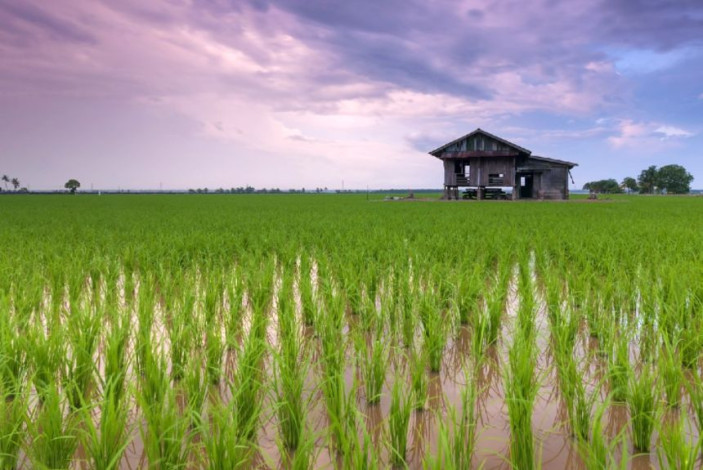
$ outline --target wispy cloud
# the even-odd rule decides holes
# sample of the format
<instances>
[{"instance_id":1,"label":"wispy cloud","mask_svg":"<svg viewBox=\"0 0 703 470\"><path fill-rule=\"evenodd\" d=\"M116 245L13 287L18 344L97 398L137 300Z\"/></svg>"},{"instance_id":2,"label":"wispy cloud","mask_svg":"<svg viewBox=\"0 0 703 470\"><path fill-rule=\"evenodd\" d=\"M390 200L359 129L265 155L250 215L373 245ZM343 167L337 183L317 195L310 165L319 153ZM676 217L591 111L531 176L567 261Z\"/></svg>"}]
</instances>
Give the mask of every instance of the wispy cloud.
<instances>
[{"instance_id":1,"label":"wispy cloud","mask_svg":"<svg viewBox=\"0 0 703 470\"><path fill-rule=\"evenodd\" d=\"M659 151L672 143L663 141L675 141L685 138L692 137L694 133L675 126L650 122L635 121L627 119L617 122L616 134L608 138L609 143L616 148L631 148L641 150L650 153Z\"/></svg>"}]
</instances>

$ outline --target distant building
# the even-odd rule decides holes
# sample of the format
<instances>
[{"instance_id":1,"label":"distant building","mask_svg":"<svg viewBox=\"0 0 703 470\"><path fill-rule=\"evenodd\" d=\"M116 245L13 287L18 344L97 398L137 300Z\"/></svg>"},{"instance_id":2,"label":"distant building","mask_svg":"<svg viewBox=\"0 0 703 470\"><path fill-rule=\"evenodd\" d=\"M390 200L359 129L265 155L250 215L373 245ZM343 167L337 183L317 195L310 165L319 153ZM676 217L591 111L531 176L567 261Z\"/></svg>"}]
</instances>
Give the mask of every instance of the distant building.
<instances>
[{"instance_id":1,"label":"distant building","mask_svg":"<svg viewBox=\"0 0 703 470\"><path fill-rule=\"evenodd\" d=\"M480 129L475 130L428 153L443 161L444 171L444 199L459 199L459 188L467 188L463 195L479 199L500 197L505 198L512 189L511 199L569 199L568 183L571 168L576 167L576 163L532 155L531 151Z\"/></svg>"}]
</instances>

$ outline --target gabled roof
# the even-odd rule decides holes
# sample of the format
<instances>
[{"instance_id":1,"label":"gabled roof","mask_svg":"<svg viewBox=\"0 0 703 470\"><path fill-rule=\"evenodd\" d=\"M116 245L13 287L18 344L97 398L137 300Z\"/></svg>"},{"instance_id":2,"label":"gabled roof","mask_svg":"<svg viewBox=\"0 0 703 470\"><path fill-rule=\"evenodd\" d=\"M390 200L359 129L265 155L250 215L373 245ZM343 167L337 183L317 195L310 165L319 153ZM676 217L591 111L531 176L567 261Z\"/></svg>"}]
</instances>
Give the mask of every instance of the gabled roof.
<instances>
[{"instance_id":1,"label":"gabled roof","mask_svg":"<svg viewBox=\"0 0 703 470\"><path fill-rule=\"evenodd\" d=\"M523 153L530 155L531 151L483 130L479 128L467 134L439 147L436 149L429 152L432 156L438 157L441 152L446 148L450 146L476 134L481 134L496 140L504 144L517 150L518 152Z\"/></svg>"},{"instance_id":2,"label":"gabled roof","mask_svg":"<svg viewBox=\"0 0 703 470\"><path fill-rule=\"evenodd\" d=\"M535 156L530 156L529 159L531 159L551 163L563 165L568 167L571 168L579 165L576 163L562 160L549 158L541 156Z\"/></svg>"}]
</instances>

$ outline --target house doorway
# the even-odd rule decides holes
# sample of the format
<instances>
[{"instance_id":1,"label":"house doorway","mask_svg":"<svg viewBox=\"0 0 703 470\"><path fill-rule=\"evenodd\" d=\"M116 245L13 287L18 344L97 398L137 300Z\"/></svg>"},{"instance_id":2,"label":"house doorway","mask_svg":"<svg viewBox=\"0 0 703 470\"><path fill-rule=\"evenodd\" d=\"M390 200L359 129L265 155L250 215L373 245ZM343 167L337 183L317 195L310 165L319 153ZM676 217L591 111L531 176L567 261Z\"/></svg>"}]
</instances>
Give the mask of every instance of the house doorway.
<instances>
[{"instance_id":1,"label":"house doorway","mask_svg":"<svg viewBox=\"0 0 703 470\"><path fill-rule=\"evenodd\" d=\"M519 195L520 199L531 198L533 197L533 192L534 174L521 174L523 175L518 175L519 179Z\"/></svg>"}]
</instances>

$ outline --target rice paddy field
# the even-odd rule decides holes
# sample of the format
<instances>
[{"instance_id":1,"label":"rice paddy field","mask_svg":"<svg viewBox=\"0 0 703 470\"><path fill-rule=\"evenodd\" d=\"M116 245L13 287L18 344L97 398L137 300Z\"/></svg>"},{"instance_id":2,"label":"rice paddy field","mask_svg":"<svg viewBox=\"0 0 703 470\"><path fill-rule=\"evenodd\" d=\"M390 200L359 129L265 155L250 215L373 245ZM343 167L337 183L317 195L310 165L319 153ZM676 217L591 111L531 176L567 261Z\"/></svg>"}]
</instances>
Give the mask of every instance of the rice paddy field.
<instances>
[{"instance_id":1,"label":"rice paddy field","mask_svg":"<svg viewBox=\"0 0 703 470\"><path fill-rule=\"evenodd\" d=\"M703 423L703 198L631 196L606 201L530 202L465 202L381 201L379 195L322 195L133 195L21 196L0 198L0 469L202 469L271 468L552 469L701 468L699 431Z\"/></svg>"}]
</instances>

